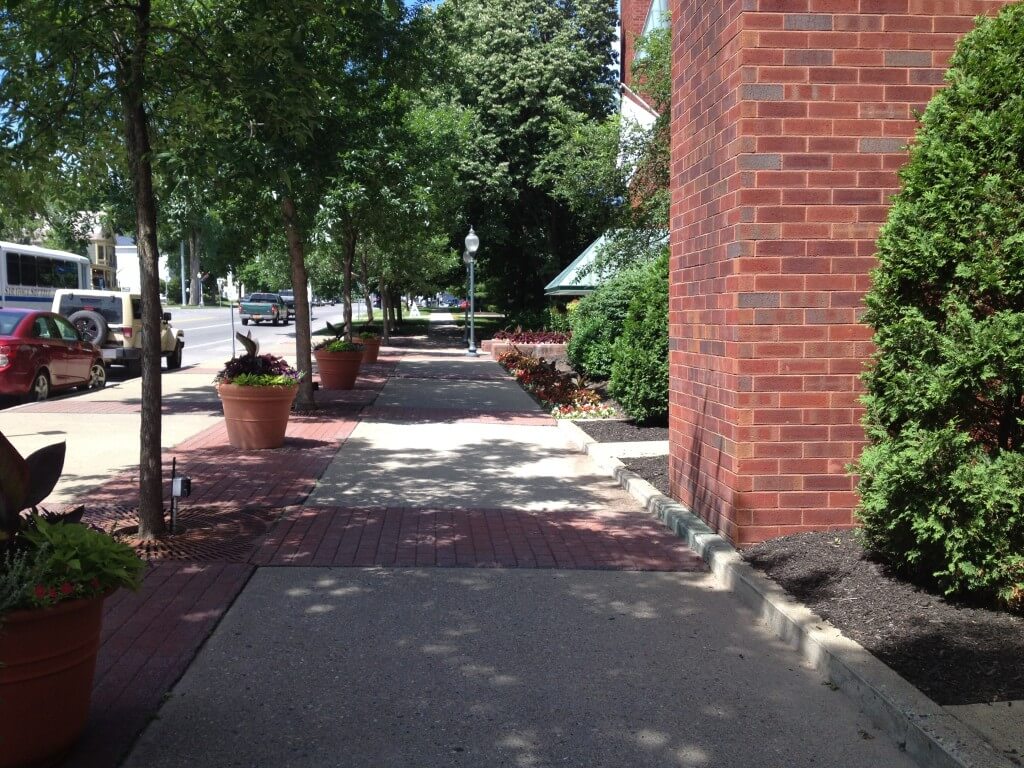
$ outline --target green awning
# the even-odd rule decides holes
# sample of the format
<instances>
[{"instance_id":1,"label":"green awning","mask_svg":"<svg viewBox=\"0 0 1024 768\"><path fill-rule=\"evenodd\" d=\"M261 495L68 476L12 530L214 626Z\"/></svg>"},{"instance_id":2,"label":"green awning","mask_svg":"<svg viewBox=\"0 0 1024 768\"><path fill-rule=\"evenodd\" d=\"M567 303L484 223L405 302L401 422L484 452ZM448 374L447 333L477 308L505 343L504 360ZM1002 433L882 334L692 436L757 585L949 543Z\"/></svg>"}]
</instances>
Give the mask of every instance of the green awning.
<instances>
[{"instance_id":1,"label":"green awning","mask_svg":"<svg viewBox=\"0 0 1024 768\"><path fill-rule=\"evenodd\" d=\"M545 294L549 296L582 296L594 291L604 276L591 268L595 261L600 249L607 241L607 236L603 234L594 241L556 277L545 286Z\"/></svg>"},{"instance_id":2,"label":"green awning","mask_svg":"<svg viewBox=\"0 0 1024 768\"><path fill-rule=\"evenodd\" d=\"M608 277L616 271L614 268L605 267L600 270L592 268L598 256L610 237L621 231L610 230L593 241L585 250L545 287L545 295L550 296L581 296L591 293ZM649 247L662 247L668 244L669 237L667 232L656 232L644 233L637 233L646 239Z\"/></svg>"}]
</instances>

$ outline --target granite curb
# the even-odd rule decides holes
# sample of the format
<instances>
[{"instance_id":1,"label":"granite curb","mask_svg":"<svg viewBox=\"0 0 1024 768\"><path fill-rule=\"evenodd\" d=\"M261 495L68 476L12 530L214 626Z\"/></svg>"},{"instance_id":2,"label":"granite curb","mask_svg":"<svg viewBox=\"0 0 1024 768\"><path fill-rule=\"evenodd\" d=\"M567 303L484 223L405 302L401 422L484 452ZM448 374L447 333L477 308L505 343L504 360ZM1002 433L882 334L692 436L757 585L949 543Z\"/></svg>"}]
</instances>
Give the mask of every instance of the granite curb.
<instances>
[{"instance_id":1,"label":"granite curb","mask_svg":"<svg viewBox=\"0 0 1024 768\"><path fill-rule=\"evenodd\" d=\"M593 458L596 464L614 478L633 497L694 549L722 584L759 615L777 637L796 650L825 677L858 704L868 717L924 768L1012 768L1013 764L1001 755L975 731L942 708L858 644L847 637L743 561L736 549L682 504L666 496L615 458L602 455L591 446L601 445L569 420L559 420L558 425L582 451Z\"/></svg>"}]
</instances>

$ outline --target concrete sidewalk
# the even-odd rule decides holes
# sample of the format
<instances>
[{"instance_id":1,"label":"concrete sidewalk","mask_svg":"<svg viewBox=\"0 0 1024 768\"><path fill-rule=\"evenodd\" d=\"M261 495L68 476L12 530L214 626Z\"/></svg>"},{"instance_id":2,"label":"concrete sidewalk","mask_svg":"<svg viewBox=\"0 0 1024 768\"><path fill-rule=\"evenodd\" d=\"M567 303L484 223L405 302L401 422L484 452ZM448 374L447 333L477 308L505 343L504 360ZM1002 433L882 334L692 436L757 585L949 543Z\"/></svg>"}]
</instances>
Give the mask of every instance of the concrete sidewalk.
<instances>
[{"instance_id":1,"label":"concrete sidewalk","mask_svg":"<svg viewBox=\"0 0 1024 768\"><path fill-rule=\"evenodd\" d=\"M317 767L570 766L574 768L680 766L794 768L818 766L898 768L912 763L852 709L846 699L800 665L791 652L768 639L753 617L716 588L709 574L520 570L262 568L258 571L139 741L125 765L132 768L260 766Z\"/></svg>"},{"instance_id":2,"label":"concrete sidewalk","mask_svg":"<svg viewBox=\"0 0 1024 768\"><path fill-rule=\"evenodd\" d=\"M115 766L129 750L127 766L596 766L910 766L910 760L839 693L808 669L715 582L699 558L572 446L553 420L492 362L414 339L384 352L353 393L318 393L318 411L292 417L284 449L246 454L229 449L211 383L215 366L167 375L165 433L197 492L184 509L186 532L148 550L154 562L140 594L119 593L108 603L90 727L68 766ZM100 393L62 402L56 414L35 406L0 416L0 429L24 419L69 432L76 482L63 496L90 502L92 520L113 528L124 524L136 502L128 442L109 454L79 454L80 422L103 414L104 429L130 428L132 414Z\"/></svg>"}]
</instances>

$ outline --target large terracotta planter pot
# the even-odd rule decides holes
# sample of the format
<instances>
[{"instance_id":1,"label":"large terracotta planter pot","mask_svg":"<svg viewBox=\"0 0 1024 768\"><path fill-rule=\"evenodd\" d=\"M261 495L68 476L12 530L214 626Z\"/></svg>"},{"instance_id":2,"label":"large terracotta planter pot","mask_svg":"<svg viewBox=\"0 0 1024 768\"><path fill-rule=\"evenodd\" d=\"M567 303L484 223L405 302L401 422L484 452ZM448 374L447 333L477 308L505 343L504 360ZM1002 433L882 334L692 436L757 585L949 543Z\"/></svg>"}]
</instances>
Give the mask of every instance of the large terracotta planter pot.
<instances>
[{"instance_id":1,"label":"large terracotta planter pot","mask_svg":"<svg viewBox=\"0 0 1024 768\"><path fill-rule=\"evenodd\" d=\"M6 614L0 622L0 768L46 764L58 758L72 747L85 726L88 714L100 634L104 596L58 604L52 608L16 611Z\"/></svg>"},{"instance_id":2,"label":"large terracotta planter pot","mask_svg":"<svg viewBox=\"0 0 1024 768\"><path fill-rule=\"evenodd\" d=\"M298 384L287 386L242 386L222 382L216 387L222 402L230 446L246 450L279 448L283 445L291 408L298 390Z\"/></svg>"},{"instance_id":3,"label":"large terracotta planter pot","mask_svg":"<svg viewBox=\"0 0 1024 768\"><path fill-rule=\"evenodd\" d=\"M353 389L363 359L364 349L359 349L354 351L340 352L331 352L324 350L315 350L314 352L320 377L321 384L325 389L346 390Z\"/></svg>"},{"instance_id":4,"label":"large terracotta planter pot","mask_svg":"<svg viewBox=\"0 0 1024 768\"><path fill-rule=\"evenodd\" d=\"M380 337L369 338L361 337L360 342L364 348L362 359L363 363L371 364L376 362L378 358L381 341Z\"/></svg>"}]
</instances>

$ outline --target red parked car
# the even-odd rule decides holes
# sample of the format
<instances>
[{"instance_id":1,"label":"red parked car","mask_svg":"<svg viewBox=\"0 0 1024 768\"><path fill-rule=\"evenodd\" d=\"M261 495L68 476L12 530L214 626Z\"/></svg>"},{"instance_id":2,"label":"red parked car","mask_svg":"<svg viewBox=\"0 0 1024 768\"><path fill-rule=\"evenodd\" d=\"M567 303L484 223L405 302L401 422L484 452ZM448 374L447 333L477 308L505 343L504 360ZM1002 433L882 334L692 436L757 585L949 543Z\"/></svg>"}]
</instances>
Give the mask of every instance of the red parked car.
<instances>
[{"instance_id":1,"label":"red parked car","mask_svg":"<svg viewBox=\"0 0 1024 768\"><path fill-rule=\"evenodd\" d=\"M96 345L82 339L75 327L64 317L55 313L25 309L8 308L0 310L0 395L26 396L35 400L45 400L51 391L73 387L102 388L106 382L106 372L100 350Z\"/></svg>"}]
</instances>

